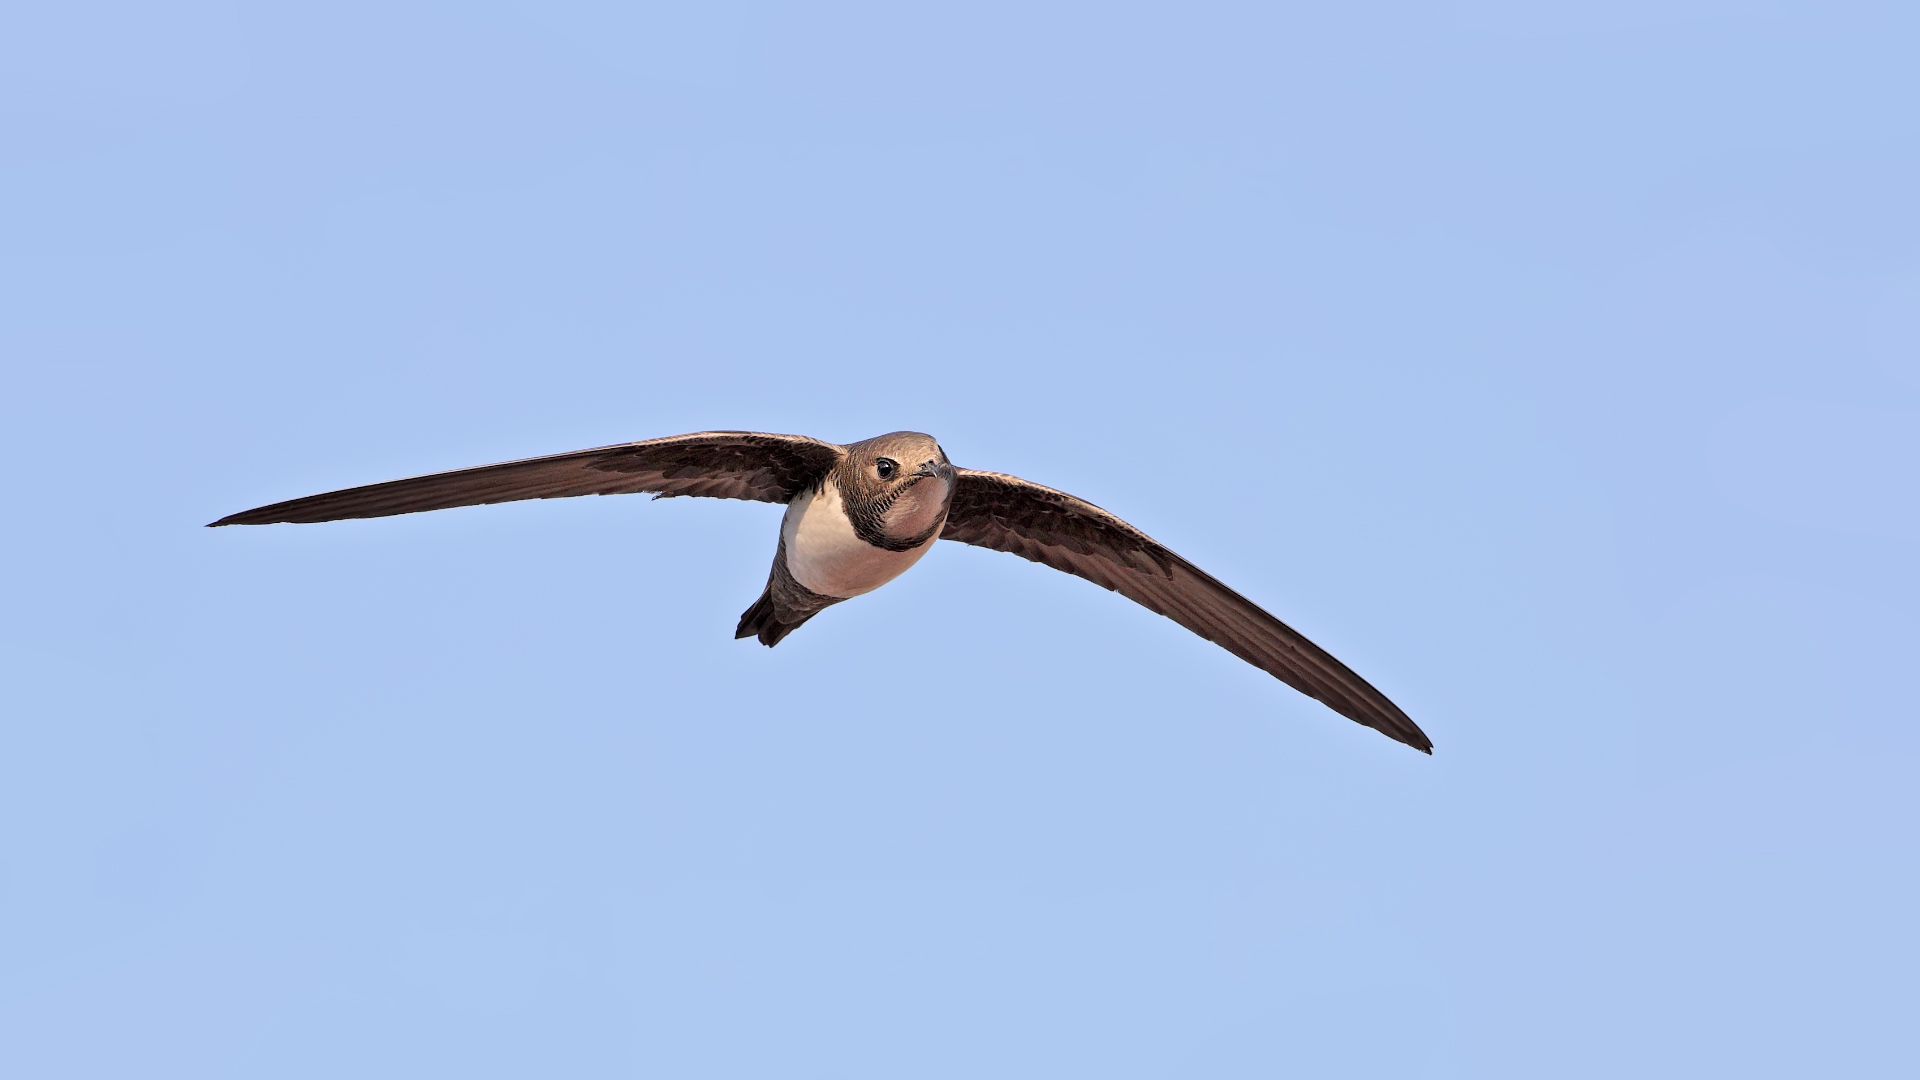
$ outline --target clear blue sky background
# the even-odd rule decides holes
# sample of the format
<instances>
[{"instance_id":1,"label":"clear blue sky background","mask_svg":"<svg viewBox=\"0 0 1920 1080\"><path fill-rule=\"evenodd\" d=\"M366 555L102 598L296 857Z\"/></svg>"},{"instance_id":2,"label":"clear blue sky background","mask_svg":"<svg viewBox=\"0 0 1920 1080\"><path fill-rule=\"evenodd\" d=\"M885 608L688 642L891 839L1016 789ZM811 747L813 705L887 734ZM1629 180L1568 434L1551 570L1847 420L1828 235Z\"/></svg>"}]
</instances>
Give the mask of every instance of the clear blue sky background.
<instances>
[{"instance_id":1,"label":"clear blue sky background","mask_svg":"<svg viewBox=\"0 0 1920 1080\"><path fill-rule=\"evenodd\" d=\"M23 1077L1612 1077L1915 1076L1920 468L1920 32L1912 4L1464 3L1436 5L790 7L495 4L12 4L0 18L0 436L10 466L0 548L0 1074ZM264 502L397 476L713 427L802 432L844 442L903 427L936 433L956 461L1059 485L1122 514L1325 644L1399 701L1438 743L1431 759L1370 733L1116 595L1011 557L945 544L896 585L828 612L773 652L730 637L771 559L778 508L697 500L580 499L322 526L204 531L204 521Z\"/></svg>"}]
</instances>

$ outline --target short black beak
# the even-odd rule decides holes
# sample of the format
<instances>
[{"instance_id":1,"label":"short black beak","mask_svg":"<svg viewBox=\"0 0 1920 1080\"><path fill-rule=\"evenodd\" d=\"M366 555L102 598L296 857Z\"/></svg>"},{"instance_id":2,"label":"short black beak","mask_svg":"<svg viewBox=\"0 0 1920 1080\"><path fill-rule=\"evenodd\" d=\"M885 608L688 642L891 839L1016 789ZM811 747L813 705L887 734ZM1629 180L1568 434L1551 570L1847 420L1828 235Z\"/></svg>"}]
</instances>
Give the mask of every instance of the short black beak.
<instances>
[{"instance_id":1,"label":"short black beak","mask_svg":"<svg viewBox=\"0 0 1920 1080\"><path fill-rule=\"evenodd\" d=\"M954 472L953 467L948 463L933 458L920 465L913 475L920 477L937 477L947 481L952 481Z\"/></svg>"}]
</instances>

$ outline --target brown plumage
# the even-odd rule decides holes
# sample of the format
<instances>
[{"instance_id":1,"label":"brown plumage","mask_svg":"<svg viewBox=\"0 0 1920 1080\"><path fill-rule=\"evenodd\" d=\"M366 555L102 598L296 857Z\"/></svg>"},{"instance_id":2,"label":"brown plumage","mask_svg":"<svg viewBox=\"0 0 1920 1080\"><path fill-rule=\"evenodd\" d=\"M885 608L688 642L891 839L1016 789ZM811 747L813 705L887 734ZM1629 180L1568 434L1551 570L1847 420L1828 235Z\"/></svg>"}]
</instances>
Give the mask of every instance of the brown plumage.
<instances>
[{"instance_id":1,"label":"brown plumage","mask_svg":"<svg viewBox=\"0 0 1920 1080\"><path fill-rule=\"evenodd\" d=\"M943 538L1010 553L1092 581L1182 625L1345 716L1430 754L1433 744L1410 718L1372 685L1295 630L1123 520L1082 499L1011 475L962 469Z\"/></svg>"},{"instance_id":2,"label":"brown plumage","mask_svg":"<svg viewBox=\"0 0 1920 1080\"><path fill-rule=\"evenodd\" d=\"M799 436L741 432L704 432L393 481L282 502L224 517L213 526L368 518L468 505L592 494L644 493L748 499L790 506L766 590L742 616L736 634L774 645L817 612L878 585L860 585L836 596L803 585L790 567L818 575L828 559L897 559L870 572L883 582L908 567L937 537L1004 551L1092 581L1161 614L1361 724L1430 754L1432 743L1404 712L1357 674L1290 627L1118 517L1074 496L1006 474L952 468L931 437L905 431L844 446ZM846 534L820 540L822 524L842 524ZM789 542L811 547L790 552Z\"/></svg>"},{"instance_id":3,"label":"brown plumage","mask_svg":"<svg viewBox=\"0 0 1920 1080\"><path fill-rule=\"evenodd\" d=\"M386 516L441 509L533 499L650 492L660 496L701 496L784 503L825 474L844 453L843 447L800 436L737 432L703 432L522 460L379 483L275 503L224 517L209 526L305 523Z\"/></svg>"},{"instance_id":4,"label":"brown plumage","mask_svg":"<svg viewBox=\"0 0 1920 1080\"><path fill-rule=\"evenodd\" d=\"M821 611L845 599L814 592L799 584L788 570L784 538L777 548L768 583L760 596L741 616L736 628L736 639L754 637L768 647L775 646L789 634Z\"/></svg>"}]
</instances>

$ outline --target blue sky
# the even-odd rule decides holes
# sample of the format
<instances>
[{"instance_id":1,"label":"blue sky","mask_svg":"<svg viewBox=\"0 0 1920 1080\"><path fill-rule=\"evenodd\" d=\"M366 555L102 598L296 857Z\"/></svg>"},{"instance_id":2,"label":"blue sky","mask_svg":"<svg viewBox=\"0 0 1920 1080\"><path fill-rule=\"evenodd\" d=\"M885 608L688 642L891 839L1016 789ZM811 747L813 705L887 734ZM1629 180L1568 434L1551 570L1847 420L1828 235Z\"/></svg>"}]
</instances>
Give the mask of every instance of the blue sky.
<instances>
[{"instance_id":1,"label":"blue sky","mask_svg":"<svg viewBox=\"0 0 1920 1080\"><path fill-rule=\"evenodd\" d=\"M1914 1073L1919 717L1911 695L1920 601L1920 24L1907 4L1442 5L704 6L696 13L566 4L21 5L0 16L0 424L10 470L0 584L0 1071L17 1076L1333 1077L1904 1076ZM771 559L778 508L701 500L577 499L310 527L202 530L223 513L344 485L711 427L793 431L845 442L904 427L935 433L957 464L1024 474L1111 508L1311 635L1399 701L1437 743L1431 760L1346 721L1184 631L1089 584L995 553L944 544L898 583L827 612L772 652L730 636Z\"/></svg>"}]
</instances>

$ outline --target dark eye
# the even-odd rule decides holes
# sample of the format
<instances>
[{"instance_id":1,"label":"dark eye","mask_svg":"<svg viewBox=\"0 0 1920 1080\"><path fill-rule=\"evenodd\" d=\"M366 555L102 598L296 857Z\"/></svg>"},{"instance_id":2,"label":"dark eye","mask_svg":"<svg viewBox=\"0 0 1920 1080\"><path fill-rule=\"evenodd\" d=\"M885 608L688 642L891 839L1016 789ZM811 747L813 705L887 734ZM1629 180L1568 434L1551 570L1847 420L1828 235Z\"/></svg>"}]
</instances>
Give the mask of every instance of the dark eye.
<instances>
[{"instance_id":1,"label":"dark eye","mask_svg":"<svg viewBox=\"0 0 1920 1080\"><path fill-rule=\"evenodd\" d=\"M884 480L893 478L898 469L898 464L893 460L886 458L881 458L876 462L879 477Z\"/></svg>"}]
</instances>

